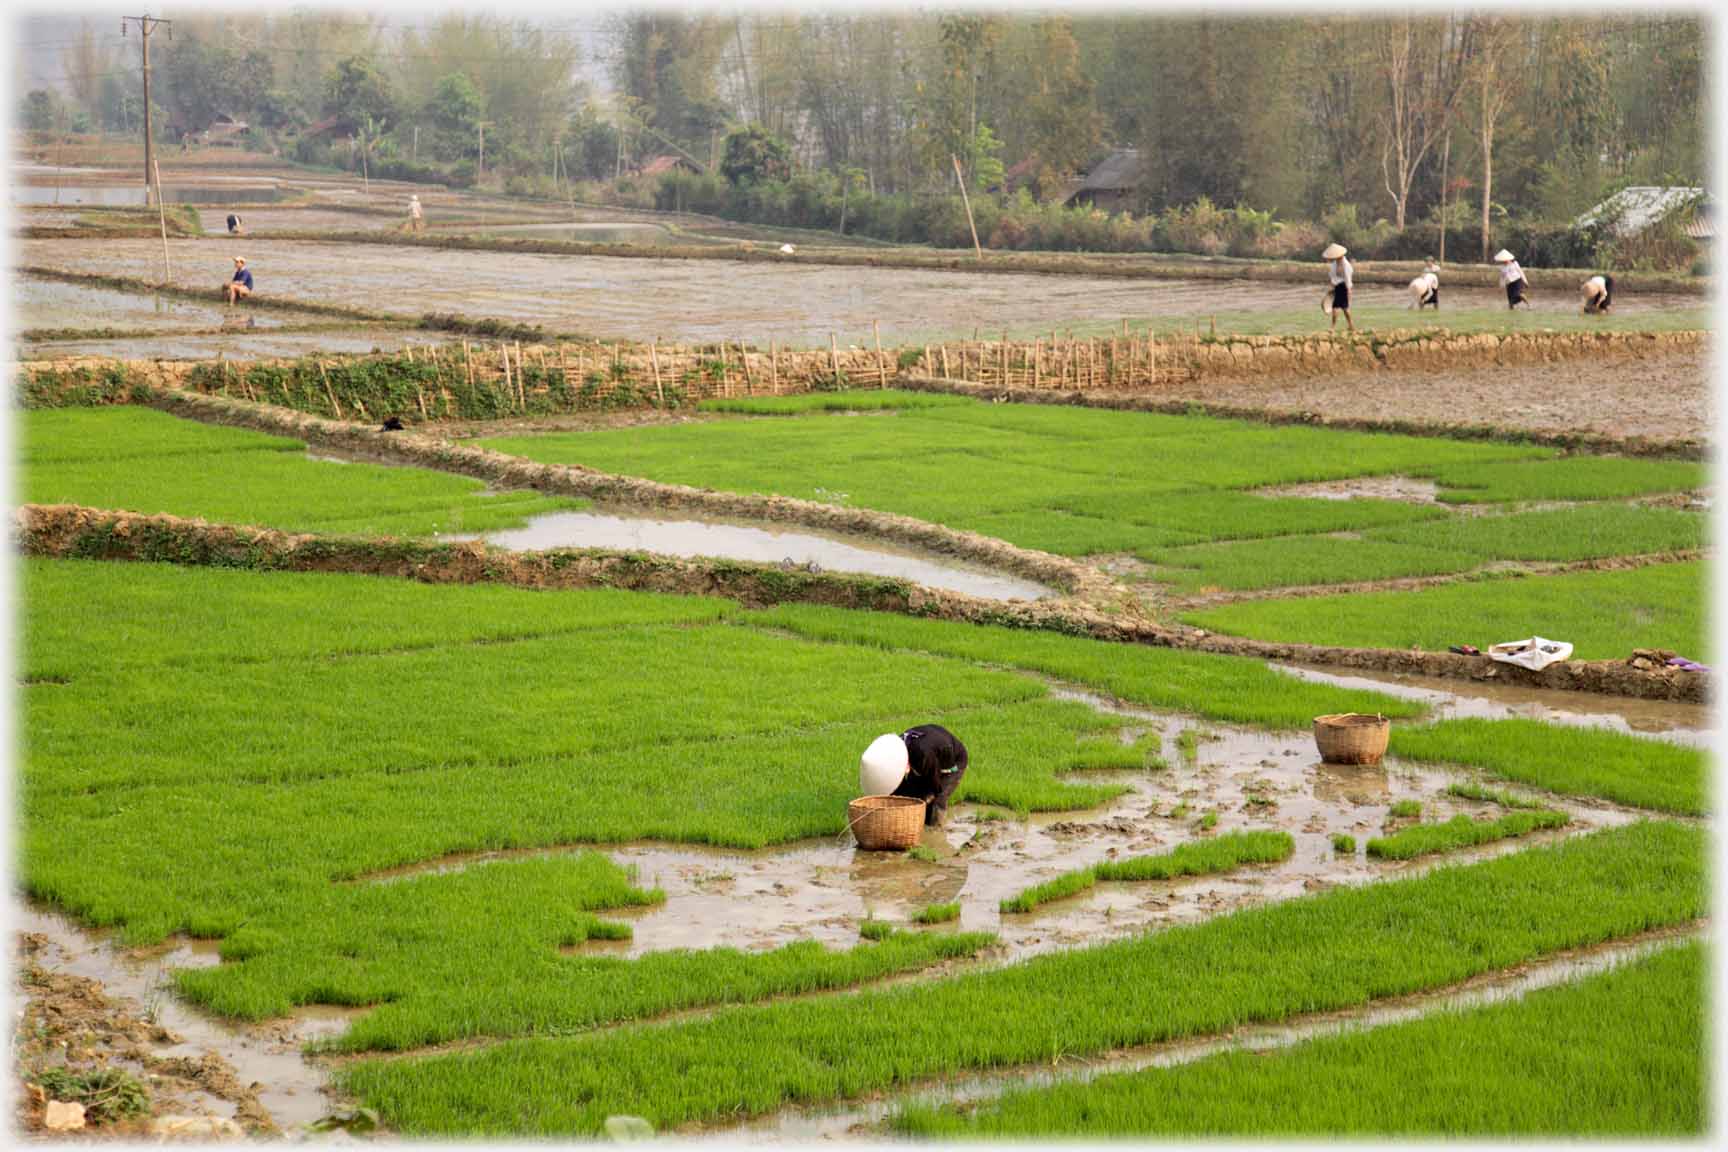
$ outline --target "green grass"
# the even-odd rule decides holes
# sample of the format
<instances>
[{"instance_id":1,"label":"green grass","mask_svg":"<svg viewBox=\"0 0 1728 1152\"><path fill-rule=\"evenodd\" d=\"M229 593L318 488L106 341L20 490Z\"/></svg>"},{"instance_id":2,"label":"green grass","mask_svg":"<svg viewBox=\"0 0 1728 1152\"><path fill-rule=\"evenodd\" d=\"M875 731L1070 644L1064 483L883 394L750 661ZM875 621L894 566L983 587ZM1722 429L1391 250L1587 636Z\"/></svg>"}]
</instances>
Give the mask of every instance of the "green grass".
<instances>
[{"instance_id":1,"label":"green grass","mask_svg":"<svg viewBox=\"0 0 1728 1152\"><path fill-rule=\"evenodd\" d=\"M69 503L150 514L162 513L295 531L411 536L484 532L520 526L538 514L587 506L585 501L522 490L491 493L480 480L429 470L312 460L297 442L238 429L197 424L148 409L119 407L100 409L31 410L22 414L24 453L20 490L25 501L44 504Z\"/></svg>"},{"instance_id":2,"label":"green grass","mask_svg":"<svg viewBox=\"0 0 1728 1152\"><path fill-rule=\"evenodd\" d=\"M788 605L744 615L747 622L837 644L929 653L960 659L1016 667L1084 685L1134 704L1188 711L1213 719L1287 729L1307 729L1316 715L1348 711L1364 711L1404 717L1420 714L1420 705L1384 694L1336 688L1298 680L1254 660L1140 645L1116 644L1055 634L800 605Z\"/></svg>"},{"instance_id":3,"label":"green grass","mask_svg":"<svg viewBox=\"0 0 1728 1152\"><path fill-rule=\"evenodd\" d=\"M672 482L750 492L781 494L907 514L1066 554L1155 550L1208 541L1376 528L1447 516L1442 508L1391 501L1270 497L1247 489L1388 473L1419 474L1502 461L1554 459L1548 449L1192 417L987 404L944 397L914 401L893 393L860 392L726 404L799 417L774 421L714 421L658 428L509 437L486 440L487 446L553 463L575 463ZM880 408L881 419L859 420L828 409ZM912 454L909 442L933 446Z\"/></svg>"},{"instance_id":4,"label":"green grass","mask_svg":"<svg viewBox=\"0 0 1728 1152\"><path fill-rule=\"evenodd\" d=\"M1363 593L1244 602L1183 616L1187 622L1214 632L1278 641L1358 647L1418 648L1440 652L1457 643L1473 643L1484 651L1490 644L1539 634L1572 640L1576 659L1622 659L1636 647L1662 647L1707 660L1707 572L1702 562L1649 565L1635 570L1476 579L1422 590Z\"/></svg>"},{"instance_id":5,"label":"green grass","mask_svg":"<svg viewBox=\"0 0 1728 1152\"><path fill-rule=\"evenodd\" d=\"M855 390L772 397L716 398L701 401L698 407L700 411L769 416L793 416L813 413L856 412L920 409L967 403L964 399L937 394L889 390Z\"/></svg>"},{"instance_id":6,"label":"green grass","mask_svg":"<svg viewBox=\"0 0 1728 1152\"><path fill-rule=\"evenodd\" d=\"M1526 835L1534 831L1563 827L1569 821L1565 813L1549 810L1513 812L1494 820L1479 821L1462 813L1441 824L1420 824L1406 828L1389 836L1370 839L1365 847L1368 855L1385 859L1405 860Z\"/></svg>"},{"instance_id":7,"label":"green grass","mask_svg":"<svg viewBox=\"0 0 1728 1152\"><path fill-rule=\"evenodd\" d=\"M479 1052L350 1065L339 1073L340 1085L379 1110L391 1128L409 1135L592 1135L613 1114L640 1115L660 1131L695 1122L744 1119L790 1105L815 1106L964 1072L1072 1058L1364 1004L1377 999L1445 986L1552 953L1698 918L1704 911L1705 836L1701 830L1668 823L1642 823L1496 859L1361 888L1344 888L1083 950L1040 956L1012 966L838 998L745 1006L674 1026L647 1026L567 1038L510 1041Z\"/></svg>"},{"instance_id":8,"label":"green grass","mask_svg":"<svg viewBox=\"0 0 1728 1152\"><path fill-rule=\"evenodd\" d=\"M35 559L24 562L20 880L26 893L141 945L177 932L222 939L227 964L180 974L181 991L219 1014L261 1019L307 1003L375 1004L343 1044L397 1049L485 1034L560 1033L683 1007L845 986L976 951L988 937L949 933L888 939L840 954L809 944L766 953L663 953L633 961L558 952L583 941L627 937L629 922L609 913L656 900L604 857L574 852L515 857L381 883L366 876L457 854L653 840L752 848L841 833L860 748L905 722L907 706L964 734L974 759L963 792L1022 810L1091 807L1122 789L1062 779L1085 742L1120 730L1121 721L1049 695L1031 676L938 657L808 641L735 624L725 601L634 593L444 586L359 576L271 573Z\"/></svg>"},{"instance_id":9,"label":"green grass","mask_svg":"<svg viewBox=\"0 0 1728 1152\"><path fill-rule=\"evenodd\" d=\"M1689 815L1704 815L1709 766L1704 750L1598 728L1556 726L1525 719L1488 720L1469 718L1444 720L1427 726L1394 725L1389 751L1399 758L1480 768L1500 778L1565 795L1597 797L1632 806Z\"/></svg>"},{"instance_id":10,"label":"green grass","mask_svg":"<svg viewBox=\"0 0 1728 1152\"><path fill-rule=\"evenodd\" d=\"M1708 479L1703 463L1630 457L1578 455L1555 460L1502 461L1447 465L1436 470L1432 477L1441 485L1440 500L1452 503L1492 503L1530 501L1599 501L1700 489Z\"/></svg>"},{"instance_id":11,"label":"green grass","mask_svg":"<svg viewBox=\"0 0 1728 1152\"><path fill-rule=\"evenodd\" d=\"M961 905L957 902L929 904L920 910L912 917L916 923L930 925L951 922L960 919Z\"/></svg>"},{"instance_id":12,"label":"green grass","mask_svg":"<svg viewBox=\"0 0 1728 1152\"><path fill-rule=\"evenodd\" d=\"M973 1110L919 1107L898 1114L893 1127L923 1139L1191 1139L1199 1135L1256 1138L1326 1137L1503 1139L1509 1136L1625 1139L1698 1138L1707 1126L1706 988L1709 968L1704 946L1693 941L1577 982L1536 990L1518 999L1435 1013L1422 1019L1309 1040L1283 1051L1229 1051L1185 1066L1106 1075L1081 1083L1015 1091Z\"/></svg>"},{"instance_id":13,"label":"green grass","mask_svg":"<svg viewBox=\"0 0 1728 1152\"><path fill-rule=\"evenodd\" d=\"M1283 587L1303 587L1443 575L1467 571L1480 565L1477 555L1456 549L1448 550L1369 538L1330 536L1292 536L1272 539L1200 545L1159 550L1145 554L1144 558L1157 565L1157 577L1190 592L1209 588L1244 591Z\"/></svg>"},{"instance_id":14,"label":"green grass","mask_svg":"<svg viewBox=\"0 0 1728 1152\"><path fill-rule=\"evenodd\" d=\"M1501 807L1514 810L1537 810L1546 807L1541 800L1519 795L1503 790L1487 788L1473 783L1452 783L1446 789L1447 794L1481 802L1493 803Z\"/></svg>"},{"instance_id":15,"label":"green grass","mask_svg":"<svg viewBox=\"0 0 1728 1152\"><path fill-rule=\"evenodd\" d=\"M860 922L859 933L861 938L871 941L882 941L888 939L895 931L893 925L888 922L871 918L867 918Z\"/></svg>"},{"instance_id":16,"label":"green grass","mask_svg":"<svg viewBox=\"0 0 1728 1152\"><path fill-rule=\"evenodd\" d=\"M1707 519L1695 512L1617 504L1605 504L1487 516L1466 516L1376 529L1369 534L1376 539L1435 551L1468 553L1483 560L1563 562L1624 555L1648 555L1703 548Z\"/></svg>"},{"instance_id":17,"label":"green grass","mask_svg":"<svg viewBox=\"0 0 1728 1152\"><path fill-rule=\"evenodd\" d=\"M1349 834L1337 833L1331 836L1331 844L1335 852L1343 854L1354 854L1356 847L1356 839Z\"/></svg>"},{"instance_id":18,"label":"green grass","mask_svg":"<svg viewBox=\"0 0 1728 1152\"><path fill-rule=\"evenodd\" d=\"M1390 819L1420 818L1422 807L1420 802L1412 799L1406 799L1395 802L1389 807L1388 814Z\"/></svg>"}]
</instances>

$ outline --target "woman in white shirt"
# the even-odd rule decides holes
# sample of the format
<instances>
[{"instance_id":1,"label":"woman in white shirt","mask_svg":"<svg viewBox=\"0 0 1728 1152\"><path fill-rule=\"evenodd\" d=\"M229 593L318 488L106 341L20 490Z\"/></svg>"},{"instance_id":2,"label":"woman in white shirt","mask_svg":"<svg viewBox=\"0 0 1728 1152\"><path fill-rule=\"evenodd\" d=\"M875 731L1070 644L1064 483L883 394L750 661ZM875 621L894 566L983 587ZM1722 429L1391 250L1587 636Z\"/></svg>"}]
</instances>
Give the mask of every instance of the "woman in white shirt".
<instances>
[{"instance_id":1,"label":"woman in white shirt","mask_svg":"<svg viewBox=\"0 0 1728 1152\"><path fill-rule=\"evenodd\" d=\"M1521 304L1529 308L1528 285L1523 272L1517 261L1509 251L1502 249L1494 258L1500 265L1500 280L1506 291L1509 309L1515 309Z\"/></svg>"},{"instance_id":2,"label":"woman in white shirt","mask_svg":"<svg viewBox=\"0 0 1728 1152\"><path fill-rule=\"evenodd\" d=\"M1322 256L1328 263L1329 296L1331 319L1331 330L1335 331L1338 316L1341 311L1346 319L1348 331L1354 333L1353 320L1350 315L1350 295L1353 284L1353 268L1346 258L1347 248L1334 242L1323 251Z\"/></svg>"}]
</instances>

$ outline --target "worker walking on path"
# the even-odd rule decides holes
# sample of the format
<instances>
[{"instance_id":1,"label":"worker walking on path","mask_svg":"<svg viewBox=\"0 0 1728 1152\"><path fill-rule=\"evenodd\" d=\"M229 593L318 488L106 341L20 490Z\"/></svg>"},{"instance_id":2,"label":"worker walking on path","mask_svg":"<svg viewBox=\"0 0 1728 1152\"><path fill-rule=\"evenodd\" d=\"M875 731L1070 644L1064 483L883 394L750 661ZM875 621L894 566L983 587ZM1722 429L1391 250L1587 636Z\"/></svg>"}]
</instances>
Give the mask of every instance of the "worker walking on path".
<instances>
[{"instance_id":1,"label":"worker walking on path","mask_svg":"<svg viewBox=\"0 0 1728 1152\"><path fill-rule=\"evenodd\" d=\"M937 724L915 726L900 735L887 734L874 741L864 755L861 764L860 785L866 794L908 797L926 800L925 824L936 827L943 823L950 802L968 767L968 753L963 743L948 730Z\"/></svg>"},{"instance_id":2,"label":"worker walking on path","mask_svg":"<svg viewBox=\"0 0 1728 1152\"><path fill-rule=\"evenodd\" d=\"M409 217L407 224L407 230L415 234L421 233L423 226L423 210L417 194L412 194L408 205Z\"/></svg>"},{"instance_id":3,"label":"worker walking on path","mask_svg":"<svg viewBox=\"0 0 1728 1152\"><path fill-rule=\"evenodd\" d=\"M246 260L242 257L234 256L235 272L225 287L228 305L232 306L237 300L249 297L253 292L253 275L246 267Z\"/></svg>"},{"instance_id":4,"label":"worker walking on path","mask_svg":"<svg viewBox=\"0 0 1728 1152\"><path fill-rule=\"evenodd\" d=\"M1500 266L1500 280L1505 288L1509 310L1515 309L1521 304L1527 308L1531 305L1528 296L1528 283L1522 270L1515 258L1509 251L1503 249L1495 255L1494 259Z\"/></svg>"},{"instance_id":5,"label":"worker walking on path","mask_svg":"<svg viewBox=\"0 0 1728 1152\"><path fill-rule=\"evenodd\" d=\"M1354 334L1353 320L1350 313L1350 297L1353 284L1353 269L1346 257L1347 249L1341 244L1333 243L1323 251L1322 256L1328 263L1329 292L1326 309L1331 316L1331 330L1335 331L1337 318L1340 312L1344 315L1349 333Z\"/></svg>"}]
</instances>

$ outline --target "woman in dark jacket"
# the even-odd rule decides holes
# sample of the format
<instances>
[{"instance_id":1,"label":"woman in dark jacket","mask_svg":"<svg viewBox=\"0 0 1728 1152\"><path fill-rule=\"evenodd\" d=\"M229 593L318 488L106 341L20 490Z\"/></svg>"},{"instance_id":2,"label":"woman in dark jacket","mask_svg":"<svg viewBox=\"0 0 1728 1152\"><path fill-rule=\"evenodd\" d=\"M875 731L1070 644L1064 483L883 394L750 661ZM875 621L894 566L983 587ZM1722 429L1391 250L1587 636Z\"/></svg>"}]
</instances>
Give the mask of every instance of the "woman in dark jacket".
<instances>
[{"instance_id":1,"label":"woman in dark jacket","mask_svg":"<svg viewBox=\"0 0 1728 1152\"><path fill-rule=\"evenodd\" d=\"M944 727L932 724L914 727L901 735L907 747L909 771L893 795L927 799L926 826L942 825L952 795L959 785L968 765L968 753L963 743Z\"/></svg>"}]
</instances>

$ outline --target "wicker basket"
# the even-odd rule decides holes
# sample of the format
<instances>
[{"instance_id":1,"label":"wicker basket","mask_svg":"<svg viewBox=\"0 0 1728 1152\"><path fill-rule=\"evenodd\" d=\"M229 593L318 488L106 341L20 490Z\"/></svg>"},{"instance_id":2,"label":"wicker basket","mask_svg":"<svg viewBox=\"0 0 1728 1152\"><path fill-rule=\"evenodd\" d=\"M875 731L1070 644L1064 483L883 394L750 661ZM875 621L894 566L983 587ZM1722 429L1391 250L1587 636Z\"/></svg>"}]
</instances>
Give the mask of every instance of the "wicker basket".
<instances>
[{"instance_id":1,"label":"wicker basket","mask_svg":"<svg viewBox=\"0 0 1728 1152\"><path fill-rule=\"evenodd\" d=\"M926 801L912 797L892 796L864 796L850 802L848 806L848 824L856 839L859 847L868 850L905 850L917 845L921 838L926 812Z\"/></svg>"},{"instance_id":2,"label":"wicker basket","mask_svg":"<svg viewBox=\"0 0 1728 1152\"><path fill-rule=\"evenodd\" d=\"M1314 736L1323 761L1336 764L1378 764L1386 752L1389 740L1390 722L1385 716L1350 713L1318 716L1314 721Z\"/></svg>"}]
</instances>

